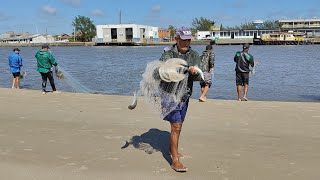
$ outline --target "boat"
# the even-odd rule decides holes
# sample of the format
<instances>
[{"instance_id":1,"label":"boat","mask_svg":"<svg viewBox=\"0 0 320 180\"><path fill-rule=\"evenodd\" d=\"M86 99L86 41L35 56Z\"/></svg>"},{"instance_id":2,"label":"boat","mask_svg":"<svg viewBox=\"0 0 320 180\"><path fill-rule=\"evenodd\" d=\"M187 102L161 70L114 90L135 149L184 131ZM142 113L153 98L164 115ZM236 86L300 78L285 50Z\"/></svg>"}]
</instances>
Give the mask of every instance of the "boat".
<instances>
[{"instance_id":1,"label":"boat","mask_svg":"<svg viewBox=\"0 0 320 180\"><path fill-rule=\"evenodd\" d=\"M263 34L258 38L254 39L254 44L261 45L295 45L312 44L312 40L311 38L307 38L305 33L301 32L297 32L290 31L286 32L277 32L265 34Z\"/></svg>"}]
</instances>

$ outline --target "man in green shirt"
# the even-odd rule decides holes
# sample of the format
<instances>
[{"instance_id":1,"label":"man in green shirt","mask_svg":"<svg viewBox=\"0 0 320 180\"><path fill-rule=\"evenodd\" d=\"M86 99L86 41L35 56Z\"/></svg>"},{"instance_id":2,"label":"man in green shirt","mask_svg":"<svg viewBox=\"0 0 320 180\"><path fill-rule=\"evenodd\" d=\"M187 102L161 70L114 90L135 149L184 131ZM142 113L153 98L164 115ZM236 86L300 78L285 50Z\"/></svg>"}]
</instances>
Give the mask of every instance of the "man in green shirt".
<instances>
[{"instance_id":1,"label":"man in green shirt","mask_svg":"<svg viewBox=\"0 0 320 180\"><path fill-rule=\"evenodd\" d=\"M54 81L53 74L51 70L51 69L54 65L55 67L58 65L55 59L49 51L50 48L49 47L47 44L43 44L41 49L35 55L35 56L37 60L37 71L40 72L40 73L42 77L42 93L45 94L46 94L46 88L47 80L48 78L53 92L57 92L56 89Z\"/></svg>"}]
</instances>

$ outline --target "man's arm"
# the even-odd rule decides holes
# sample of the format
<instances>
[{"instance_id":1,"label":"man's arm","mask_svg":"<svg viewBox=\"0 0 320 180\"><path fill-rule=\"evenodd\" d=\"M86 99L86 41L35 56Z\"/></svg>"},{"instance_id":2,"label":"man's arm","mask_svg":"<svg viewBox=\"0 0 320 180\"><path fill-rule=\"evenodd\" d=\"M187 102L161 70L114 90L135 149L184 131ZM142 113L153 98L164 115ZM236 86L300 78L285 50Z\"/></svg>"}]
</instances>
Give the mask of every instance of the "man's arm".
<instances>
[{"instance_id":1,"label":"man's arm","mask_svg":"<svg viewBox=\"0 0 320 180\"><path fill-rule=\"evenodd\" d=\"M234 57L234 62L237 62L239 57L240 57L241 53L240 55L240 52L237 52Z\"/></svg>"},{"instance_id":2,"label":"man's arm","mask_svg":"<svg viewBox=\"0 0 320 180\"><path fill-rule=\"evenodd\" d=\"M250 55L251 57L250 64L253 68L255 64L254 62L254 59L252 55Z\"/></svg>"},{"instance_id":3,"label":"man's arm","mask_svg":"<svg viewBox=\"0 0 320 180\"><path fill-rule=\"evenodd\" d=\"M23 64L21 56L19 56L19 65L20 67L24 65Z\"/></svg>"},{"instance_id":4,"label":"man's arm","mask_svg":"<svg viewBox=\"0 0 320 180\"><path fill-rule=\"evenodd\" d=\"M49 57L48 55L50 61L52 65L57 66L58 64L55 59L52 55L53 54L49 53Z\"/></svg>"}]
</instances>

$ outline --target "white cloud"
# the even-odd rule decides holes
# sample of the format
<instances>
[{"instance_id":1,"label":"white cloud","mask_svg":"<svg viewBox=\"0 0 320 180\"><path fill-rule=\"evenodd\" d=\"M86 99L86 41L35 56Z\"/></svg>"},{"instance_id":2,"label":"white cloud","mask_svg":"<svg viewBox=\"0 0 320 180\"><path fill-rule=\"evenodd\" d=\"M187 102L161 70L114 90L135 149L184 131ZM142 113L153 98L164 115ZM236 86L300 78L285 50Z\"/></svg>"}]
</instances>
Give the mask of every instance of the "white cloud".
<instances>
[{"instance_id":1,"label":"white cloud","mask_svg":"<svg viewBox=\"0 0 320 180\"><path fill-rule=\"evenodd\" d=\"M155 13L156 13L160 12L161 8L161 6L160 5L156 5L152 7L151 11Z\"/></svg>"},{"instance_id":2,"label":"white cloud","mask_svg":"<svg viewBox=\"0 0 320 180\"><path fill-rule=\"evenodd\" d=\"M45 6L42 6L41 10L46 14L53 15L55 15L57 13L57 9L48 5L43 5Z\"/></svg>"},{"instance_id":3,"label":"white cloud","mask_svg":"<svg viewBox=\"0 0 320 180\"><path fill-rule=\"evenodd\" d=\"M96 9L92 11L91 14L93 16L100 17L104 16L104 12L102 10Z\"/></svg>"},{"instance_id":4,"label":"white cloud","mask_svg":"<svg viewBox=\"0 0 320 180\"><path fill-rule=\"evenodd\" d=\"M81 2L81 0L60 0L64 3L69 4L73 6L79 6Z\"/></svg>"}]
</instances>

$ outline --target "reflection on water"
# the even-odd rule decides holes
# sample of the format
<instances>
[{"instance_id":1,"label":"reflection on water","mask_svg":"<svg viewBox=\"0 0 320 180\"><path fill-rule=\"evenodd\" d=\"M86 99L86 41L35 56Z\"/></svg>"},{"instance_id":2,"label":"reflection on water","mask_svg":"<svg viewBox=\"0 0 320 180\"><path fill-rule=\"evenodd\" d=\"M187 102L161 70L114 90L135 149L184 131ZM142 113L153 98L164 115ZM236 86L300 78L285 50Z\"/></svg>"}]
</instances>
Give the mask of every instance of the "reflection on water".
<instances>
[{"instance_id":1,"label":"reflection on water","mask_svg":"<svg viewBox=\"0 0 320 180\"><path fill-rule=\"evenodd\" d=\"M151 47L50 47L53 54L60 65L73 79L77 84L89 89L95 93L117 94L124 95L131 95L133 91L139 87L141 76L147 63L153 60L158 60L163 50L164 46L153 46ZM320 49L318 45L308 46L251 46L250 52L258 64L256 68L256 73L250 78L249 93L249 99L254 100L298 101L319 101L320 93L320 78L319 74L320 60ZM208 98L221 99L236 99L235 75L233 57L236 51L241 50L241 46L214 46L214 51L216 55L215 73L213 85L208 94ZM29 74L21 83L22 88L41 90L41 76L36 70L36 62L34 55L38 49L37 47L21 47L21 52L24 62L24 69ZM11 53L13 48L0 47L0 86L10 88L12 75L9 71L7 57ZM65 81L61 81L56 78L56 85L59 90L73 92L78 90ZM198 83L194 83L195 85L193 97L198 98L200 91ZM205 45L196 45L192 48L200 53L205 49Z\"/></svg>"}]
</instances>

